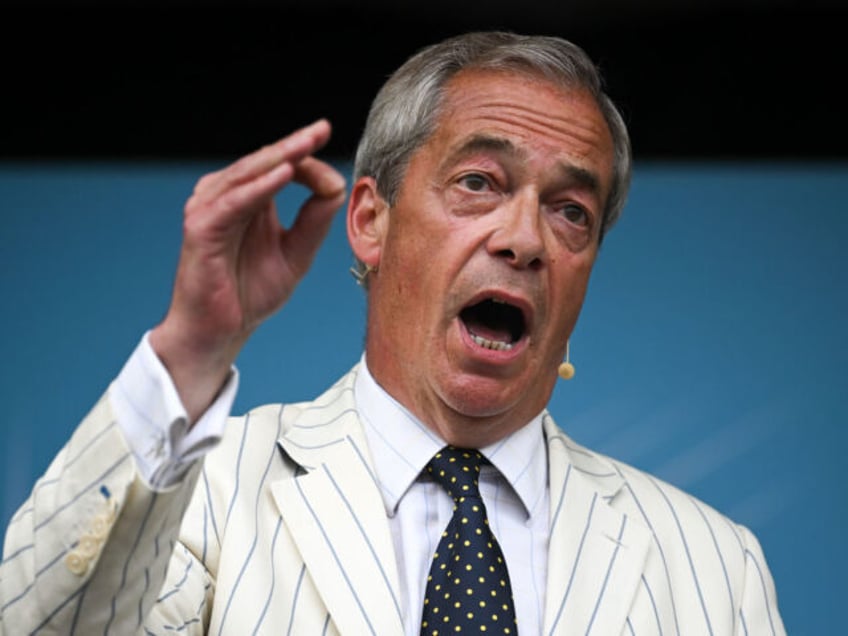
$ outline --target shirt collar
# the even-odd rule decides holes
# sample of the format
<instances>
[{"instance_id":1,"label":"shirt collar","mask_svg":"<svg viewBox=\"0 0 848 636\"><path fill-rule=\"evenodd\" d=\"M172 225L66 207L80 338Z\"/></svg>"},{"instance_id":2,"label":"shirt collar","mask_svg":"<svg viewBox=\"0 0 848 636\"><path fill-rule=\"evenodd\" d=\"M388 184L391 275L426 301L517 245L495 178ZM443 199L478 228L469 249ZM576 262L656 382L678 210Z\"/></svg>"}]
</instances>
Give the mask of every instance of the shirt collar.
<instances>
[{"instance_id":1,"label":"shirt collar","mask_svg":"<svg viewBox=\"0 0 848 636\"><path fill-rule=\"evenodd\" d=\"M395 515L399 503L434 454L445 445L444 441L378 385L369 370L363 353L354 388L354 398L370 449L387 514L391 517ZM529 518L540 509L547 486L547 460L542 423L542 413L505 438L479 450L497 469L519 497Z\"/></svg>"}]
</instances>

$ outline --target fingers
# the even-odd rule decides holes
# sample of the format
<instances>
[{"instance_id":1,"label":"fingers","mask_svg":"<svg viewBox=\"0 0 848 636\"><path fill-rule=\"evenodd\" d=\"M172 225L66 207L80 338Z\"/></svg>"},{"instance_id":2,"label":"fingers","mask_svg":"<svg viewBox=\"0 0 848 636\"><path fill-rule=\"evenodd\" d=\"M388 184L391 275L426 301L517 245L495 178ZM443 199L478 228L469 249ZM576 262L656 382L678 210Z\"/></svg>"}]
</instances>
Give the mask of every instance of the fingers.
<instances>
[{"instance_id":1,"label":"fingers","mask_svg":"<svg viewBox=\"0 0 848 636\"><path fill-rule=\"evenodd\" d=\"M258 178L269 176L273 173L279 175L281 167L287 165L293 173L294 165L304 158L314 153L326 144L330 137L331 129L329 122L323 118L300 129L278 141L240 159L224 169L207 175L199 181L195 189L195 197L208 201L216 199L224 193Z\"/></svg>"},{"instance_id":2,"label":"fingers","mask_svg":"<svg viewBox=\"0 0 848 636\"><path fill-rule=\"evenodd\" d=\"M312 190L316 196L326 198L335 198L345 191L345 178L329 164L311 156L303 159L295 165L294 180Z\"/></svg>"},{"instance_id":3,"label":"fingers","mask_svg":"<svg viewBox=\"0 0 848 636\"><path fill-rule=\"evenodd\" d=\"M329 165L310 156L328 142L331 130L329 122L321 119L276 142L240 159L223 170L204 176L198 183L185 211L191 227L198 231L235 229L247 222L255 212L264 207L279 190L295 179L312 189L320 196L334 198L339 190L344 190L344 179Z\"/></svg>"},{"instance_id":4,"label":"fingers","mask_svg":"<svg viewBox=\"0 0 848 636\"><path fill-rule=\"evenodd\" d=\"M335 213L343 204L346 196L345 181L341 174L324 162L311 157L299 162L294 179L315 192L302 206L291 228L283 234L281 247L287 255L292 271L299 279L306 273L321 243L329 230Z\"/></svg>"},{"instance_id":5,"label":"fingers","mask_svg":"<svg viewBox=\"0 0 848 636\"><path fill-rule=\"evenodd\" d=\"M297 161L286 161L242 184L223 192L216 202L216 208L225 211L224 217L229 218L230 213L240 216L239 210L251 209L255 202L269 199L281 188L293 180L309 188L317 199L328 199L334 212L343 201L346 183L344 177L329 164L313 157L308 156Z\"/></svg>"}]
</instances>

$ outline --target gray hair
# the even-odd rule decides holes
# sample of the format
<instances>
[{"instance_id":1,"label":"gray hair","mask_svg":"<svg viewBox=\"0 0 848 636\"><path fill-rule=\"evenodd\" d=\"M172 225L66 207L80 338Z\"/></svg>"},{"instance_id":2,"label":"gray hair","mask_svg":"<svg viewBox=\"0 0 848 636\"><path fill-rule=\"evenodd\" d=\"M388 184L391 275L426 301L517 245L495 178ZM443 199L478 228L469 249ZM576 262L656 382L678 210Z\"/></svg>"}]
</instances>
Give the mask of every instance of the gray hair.
<instances>
[{"instance_id":1,"label":"gray hair","mask_svg":"<svg viewBox=\"0 0 848 636\"><path fill-rule=\"evenodd\" d=\"M447 82L460 71L472 69L532 73L566 88L587 90L597 103L610 131L614 148L614 158L611 188L603 211L600 238L615 224L623 209L630 183L632 158L628 132L622 116L605 92L599 70L583 50L569 41L551 36L527 36L501 31L469 33L452 37L420 50L395 71L380 90L372 104L355 156L354 179L369 175L375 179L378 192L390 205L394 204L410 158L428 139L435 130ZM367 276L360 263L356 266L360 274Z\"/></svg>"}]
</instances>

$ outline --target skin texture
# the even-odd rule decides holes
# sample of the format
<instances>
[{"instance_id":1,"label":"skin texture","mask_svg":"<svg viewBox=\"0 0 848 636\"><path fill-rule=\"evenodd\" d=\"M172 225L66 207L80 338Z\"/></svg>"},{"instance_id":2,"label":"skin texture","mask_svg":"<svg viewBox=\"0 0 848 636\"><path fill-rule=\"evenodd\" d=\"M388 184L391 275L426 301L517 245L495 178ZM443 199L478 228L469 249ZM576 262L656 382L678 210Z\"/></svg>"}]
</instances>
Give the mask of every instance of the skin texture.
<instances>
[{"instance_id":1,"label":"skin texture","mask_svg":"<svg viewBox=\"0 0 848 636\"><path fill-rule=\"evenodd\" d=\"M495 442L525 424L545 407L555 384L557 368L580 311L597 251L602 211L611 183L613 148L608 127L590 95L556 86L543 79L502 72L463 71L449 81L436 132L411 158L395 205L390 208L376 190L374 179L362 178L354 185L348 209L348 235L356 256L371 266L366 350L369 367L378 383L450 444L479 448ZM503 352L475 344L460 313L465 307L488 297L522 307L527 325L523 337ZM476 334L508 341L506 334L476 326Z\"/></svg>"}]
</instances>

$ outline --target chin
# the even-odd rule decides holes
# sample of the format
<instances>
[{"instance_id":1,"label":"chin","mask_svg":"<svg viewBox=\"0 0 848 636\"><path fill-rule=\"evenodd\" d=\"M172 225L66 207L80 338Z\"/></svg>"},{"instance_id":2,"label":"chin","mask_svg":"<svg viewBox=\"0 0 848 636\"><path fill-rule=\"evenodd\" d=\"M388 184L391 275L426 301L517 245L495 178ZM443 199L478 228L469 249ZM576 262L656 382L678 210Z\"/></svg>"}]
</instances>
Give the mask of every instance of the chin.
<instances>
[{"instance_id":1,"label":"chin","mask_svg":"<svg viewBox=\"0 0 848 636\"><path fill-rule=\"evenodd\" d=\"M517 388L515 381L496 380L478 376L467 378L463 381L444 388L442 396L444 400L454 411L467 418L495 418L522 410L522 403L527 401L527 391Z\"/></svg>"}]
</instances>

